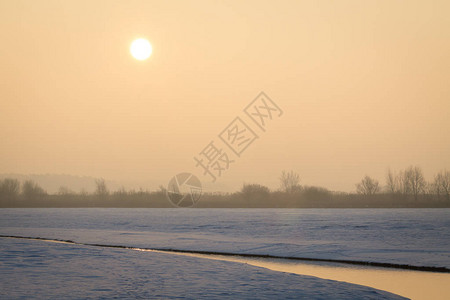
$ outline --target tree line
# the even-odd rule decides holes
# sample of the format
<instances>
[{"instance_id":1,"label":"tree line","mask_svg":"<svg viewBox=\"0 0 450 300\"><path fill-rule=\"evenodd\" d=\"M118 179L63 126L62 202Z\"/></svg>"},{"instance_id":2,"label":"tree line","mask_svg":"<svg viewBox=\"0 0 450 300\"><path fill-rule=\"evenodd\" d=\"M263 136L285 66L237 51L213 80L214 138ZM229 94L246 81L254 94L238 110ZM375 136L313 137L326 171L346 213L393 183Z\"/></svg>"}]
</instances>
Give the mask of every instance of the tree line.
<instances>
[{"instance_id":1,"label":"tree line","mask_svg":"<svg viewBox=\"0 0 450 300\"><path fill-rule=\"evenodd\" d=\"M450 202L450 172L445 170L438 172L430 182L426 181L421 168L417 166L411 166L401 171L395 172L389 169L386 176L386 182L384 188L380 185L379 181L366 175L360 182L356 184L356 190L358 194L367 195L374 195L378 193L386 193L403 197L404 198L413 198L416 202L422 197L428 196L428 198L433 197L439 200L439 198Z\"/></svg>"},{"instance_id":2,"label":"tree line","mask_svg":"<svg viewBox=\"0 0 450 300\"><path fill-rule=\"evenodd\" d=\"M294 171L282 171L279 180L279 189L271 190L266 186L255 183L245 183L240 190L232 193L204 193L196 207L226 207L309 208L349 208L384 207L388 208L401 207L450 207L450 172L445 170L438 172L430 182L426 181L421 168L416 166L411 166L398 172L387 170L384 186L378 180L366 175L355 186L355 192L348 193L331 191L322 187L304 185L300 184L300 175ZM162 185L158 191L128 190L124 188L114 191L109 190L104 179L96 180L96 190L92 193L82 191L77 193L66 187L60 187L57 194L49 194L35 182L27 180L22 183L15 179L7 178L0 181L0 207L172 207L166 196L166 190Z\"/></svg>"}]
</instances>

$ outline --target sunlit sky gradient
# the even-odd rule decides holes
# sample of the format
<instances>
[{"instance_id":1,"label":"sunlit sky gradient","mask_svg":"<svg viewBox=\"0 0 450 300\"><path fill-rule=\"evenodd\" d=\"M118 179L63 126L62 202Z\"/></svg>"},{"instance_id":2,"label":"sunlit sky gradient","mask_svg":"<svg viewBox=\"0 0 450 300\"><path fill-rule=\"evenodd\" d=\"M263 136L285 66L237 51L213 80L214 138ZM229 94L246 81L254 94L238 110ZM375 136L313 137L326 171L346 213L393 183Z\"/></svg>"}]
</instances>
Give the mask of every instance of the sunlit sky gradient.
<instances>
[{"instance_id":1,"label":"sunlit sky gradient","mask_svg":"<svg viewBox=\"0 0 450 300\"><path fill-rule=\"evenodd\" d=\"M282 169L292 169L300 173L303 184L324 186L332 190L353 191L357 182L367 173L383 182L387 168L402 169L412 164L422 166L428 180L439 170L450 168L450 1L103 1L8 1L0 0L0 173L49 173L97 176L115 180L138 180L165 184L178 172L193 172L203 181L208 181L192 159L261 91L265 91L285 112L217 181L216 189L236 189L244 182L257 182L276 189ZM129 53L130 43L137 38L147 38L153 46L152 56L146 61L137 61Z\"/></svg>"}]
</instances>

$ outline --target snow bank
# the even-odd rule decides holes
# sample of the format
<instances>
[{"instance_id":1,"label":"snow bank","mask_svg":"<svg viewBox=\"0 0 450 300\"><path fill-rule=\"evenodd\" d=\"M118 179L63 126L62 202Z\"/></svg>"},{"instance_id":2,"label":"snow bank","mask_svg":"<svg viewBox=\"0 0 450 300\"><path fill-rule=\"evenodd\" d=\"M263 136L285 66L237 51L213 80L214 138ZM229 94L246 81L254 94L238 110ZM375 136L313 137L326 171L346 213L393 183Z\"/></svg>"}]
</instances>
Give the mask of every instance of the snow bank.
<instances>
[{"instance_id":1,"label":"snow bank","mask_svg":"<svg viewBox=\"0 0 450 300\"><path fill-rule=\"evenodd\" d=\"M176 298L189 299L405 299L397 295L363 286L305 276L276 272L239 263L219 261L169 254L63 244L32 240L20 240L0 238L0 298L5 299L29 298L50 299L134 299L138 298L149 299L172 299Z\"/></svg>"}]
</instances>

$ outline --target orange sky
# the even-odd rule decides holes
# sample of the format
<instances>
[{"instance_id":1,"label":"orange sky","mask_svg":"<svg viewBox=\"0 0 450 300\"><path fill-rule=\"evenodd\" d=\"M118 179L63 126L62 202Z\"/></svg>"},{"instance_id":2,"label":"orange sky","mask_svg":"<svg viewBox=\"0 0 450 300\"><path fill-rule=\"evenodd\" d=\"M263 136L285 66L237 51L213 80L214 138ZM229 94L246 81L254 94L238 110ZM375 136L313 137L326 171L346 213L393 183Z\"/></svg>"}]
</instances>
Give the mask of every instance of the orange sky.
<instances>
[{"instance_id":1,"label":"orange sky","mask_svg":"<svg viewBox=\"0 0 450 300\"><path fill-rule=\"evenodd\" d=\"M332 190L351 191L366 173L383 182L387 168L399 170L412 164L421 166L429 180L440 169L450 169L450 1L440 1L18 1L0 1L0 173L46 173L87 175L117 180L158 182L165 185L176 172L194 172L206 185L209 180L195 165L194 157L237 116L242 116L244 107L263 91L283 109L284 115L272 122L266 131L209 188L213 190L236 189L244 182L257 182L276 189L282 169L293 169L299 173L303 184L324 186ZM139 37L147 38L153 46L153 55L146 61L135 60L129 53L130 42Z\"/></svg>"}]
</instances>

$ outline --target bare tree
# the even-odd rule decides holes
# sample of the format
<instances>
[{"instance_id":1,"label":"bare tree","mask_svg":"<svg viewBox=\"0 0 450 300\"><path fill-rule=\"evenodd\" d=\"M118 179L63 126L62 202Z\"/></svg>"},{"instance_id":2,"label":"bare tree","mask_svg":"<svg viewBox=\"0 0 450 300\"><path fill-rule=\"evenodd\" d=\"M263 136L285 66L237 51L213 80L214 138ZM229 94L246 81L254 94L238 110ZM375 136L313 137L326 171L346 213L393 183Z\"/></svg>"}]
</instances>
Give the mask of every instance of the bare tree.
<instances>
[{"instance_id":1,"label":"bare tree","mask_svg":"<svg viewBox=\"0 0 450 300\"><path fill-rule=\"evenodd\" d=\"M241 193L245 196L256 196L254 195L261 196L268 196L270 193L270 191L268 187L258 184L244 184L241 190Z\"/></svg>"},{"instance_id":2,"label":"bare tree","mask_svg":"<svg viewBox=\"0 0 450 300\"><path fill-rule=\"evenodd\" d=\"M288 172L283 170L281 175L279 179L280 179L280 182L281 190L287 193L292 193L296 191L300 190L300 186L299 182L300 182L299 174L292 171L292 170Z\"/></svg>"},{"instance_id":3,"label":"bare tree","mask_svg":"<svg viewBox=\"0 0 450 300\"><path fill-rule=\"evenodd\" d=\"M109 191L107 187L104 179L102 178L95 180L96 186L96 192L95 192L98 197L103 198L104 198L109 195Z\"/></svg>"},{"instance_id":4,"label":"bare tree","mask_svg":"<svg viewBox=\"0 0 450 300\"><path fill-rule=\"evenodd\" d=\"M439 194L436 191L435 183L433 182L426 182L426 184L424 190L424 194L432 196Z\"/></svg>"},{"instance_id":5,"label":"bare tree","mask_svg":"<svg viewBox=\"0 0 450 300\"><path fill-rule=\"evenodd\" d=\"M409 193L413 195L414 196L414 200L418 201L418 196L424 192L426 186L426 182L423 175L421 168L417 166L410 166L403 174L404 179L403 179L405 184L407 185Z\"/></svg>"},{"instance_id":6,"label":"bare tree","mask_svg":"<svg viewBox=\"0 0 450 300\"><path fill-rule=\"evenodd\" d=\"M386 188L389 193L394 194L398 192L398 179L396 175L389 169L386 178Z\"/></svg>"},{"instance_id":7,"label":"bare tree","mask_svg":"<svg viewBox=\"0 0 450 300\"><path fill-rule=\"evenodd\" d=\"M245 202L250 206L262 206L268 202L270 195L270 191L268 187L258 184L245 184L245 182L241 190L241 194L243 197Z\"/></svg>"},{"instance_id":8,"label":"bare tree","mask_svg":"<svg viewBox=\"0 0 450 300\"><path fill-rule=\"evenodd\" d=\"M361 181L360 183L356 184L357 192L357 193L365 195L373 195L379 192L379 182L376 180L366 175Z\"/></svg>"},{"instance_id":9,"label":"bare tree","mask_svg":"<svg viewBox=\"0 0 450 300\"><path fill-rule=\"evenodd\" d=\"M433 185L435 191L439 198L442 194L442 196L446 197L447 201L450 201L450 172L448 171L441 171L435 176Z\"/></svg>"},{"instance_id":10,"label":"bare tree","mask_svg":"<svg viewBox=\"0 0 450 300\"><path fill-rule=\"evenodd\" d=\"M404 196L406 197L411 194L411 190L410 181L408 178L408 175L406 171L400 171L397 176L398 191Z\"/></svg>"},{"instance_id":11,"label":"bare tree","mask_svg":"<svg viewBox=\"0 0 450 300\"><path fill-rule=\"evenodd\" d=\"M16 179L7 178L5 179L0 181L0 197L2 197L10 199L17 198L18 195L20 190L20 182Z\"/></svg>"},{"instance_id":12,"label":"bare tree","mask_svg":"<svg viewBox=\"0 0 450 300\"><path fill-rule=\"evenodd\" d=\"M128 191L126 190L124 186L121 186L118 190L113 193L115 196L126 197L124 196L128 195Z\"/></svg>"},{"instance_id":13,"label":"bare tree","mask_svg":"<svg viewBox=\"0 0 450 300\"><path fill-rule=\"evenodd\" d=\"M46 194L46 193L38 184L31 180L28 180L24 182L22 186L22 195L23 195L25 199L30 200L30 199L34 199L41 196Z\"/></svg>"}]
</instances>

